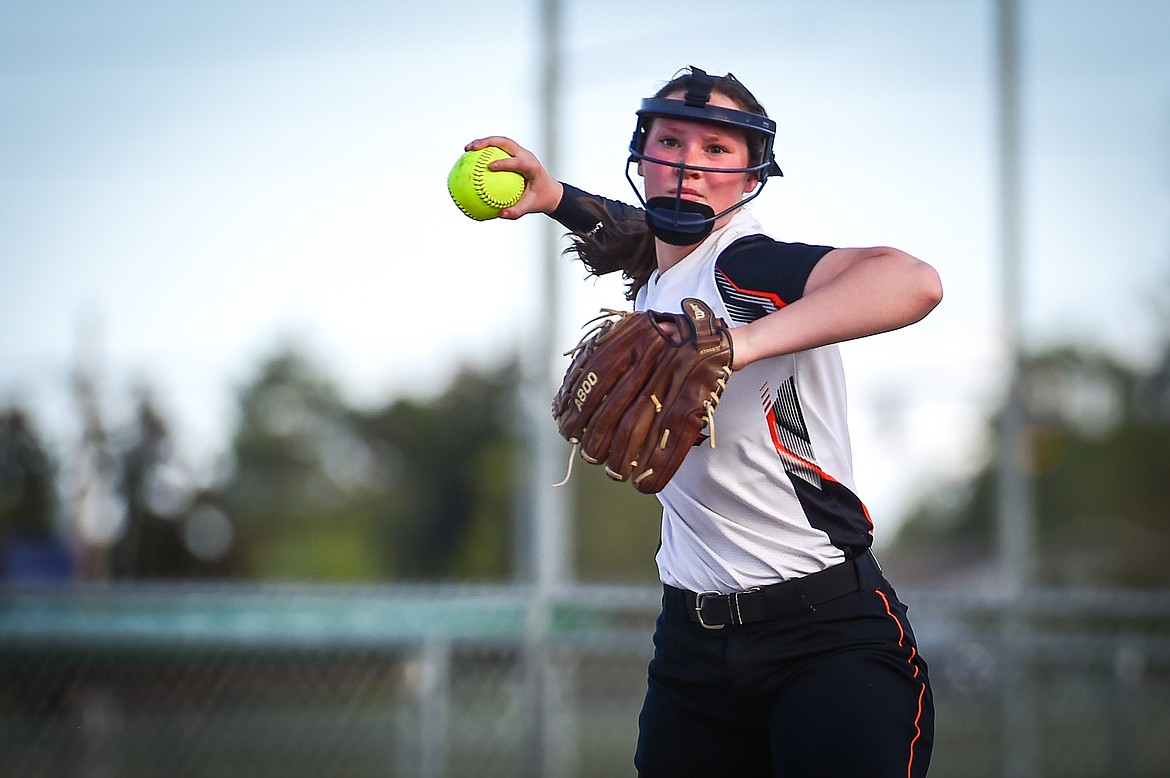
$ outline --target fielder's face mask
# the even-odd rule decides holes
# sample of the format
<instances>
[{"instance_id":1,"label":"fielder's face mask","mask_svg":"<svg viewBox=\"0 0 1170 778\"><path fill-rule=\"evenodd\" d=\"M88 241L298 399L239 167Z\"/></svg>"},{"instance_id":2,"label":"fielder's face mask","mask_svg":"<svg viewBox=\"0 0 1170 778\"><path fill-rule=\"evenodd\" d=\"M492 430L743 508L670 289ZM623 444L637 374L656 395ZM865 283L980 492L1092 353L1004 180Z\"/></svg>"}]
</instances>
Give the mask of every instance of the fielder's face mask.
<instances>
[{"instance_id":1,"label":"fielder's face mask","mask_svg":"<svg viewBox=\"0 0 1170 778\"><path fill-rule=\"evenodd\" d=\"M704 70L692 67L684 99L648 98L642 101L637 125L630 143L630 155L626 167L626 177L646 212L646 219L652 233L668 244L682 246L694 245L704 240L712 231L717 220L759 195L769 175L783 175L773 157L776 123L767 117L750 112L709 105L714 81ZM656 159L645 154L645 149L651 121L659 117L669 117L737 128L750 135L762 136L763 152L758 163L746 168L726 168L704 167ZM643 161L676 168L683 177L687 171L727 173L755 173L759 183L748 196L718 214L708 205L683 199L680 190L673 196L661 196L644 199L638 186L630 175L630 164Z\"/></svg>"}]
</instances>

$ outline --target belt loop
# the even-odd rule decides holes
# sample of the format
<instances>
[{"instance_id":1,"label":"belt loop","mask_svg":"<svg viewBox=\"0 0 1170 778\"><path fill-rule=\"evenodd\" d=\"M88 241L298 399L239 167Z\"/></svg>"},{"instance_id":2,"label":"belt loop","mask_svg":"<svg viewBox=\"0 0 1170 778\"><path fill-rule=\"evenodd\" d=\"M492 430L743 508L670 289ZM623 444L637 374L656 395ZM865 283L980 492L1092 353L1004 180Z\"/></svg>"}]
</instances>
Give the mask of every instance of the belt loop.
<instances>
[{"instance_id":1,"label":"belt loop","mask_svg":"<svg viewBox=\"0 0 1170 778\"><path fill-rule=\"evenodd\" d=\"M866 549L851 560L856 572L857 583L860 589L876 587L884 576L879 563L870 549Z\"/></svg>"},{"instance_id":2,"label":"belt loop","mask_svg":"<svg viewBox=\"0 0 1170 778\"><path fill-rule=\"evenodd\" d=\"M734 600L734 608L732 612L733 623L737 625L742 625L745 623L743 617L739 597L744 594L749 594L761 591L761 587L757 586L740 592L735 592L733 596Z\"/></svg>"}]
</instances>

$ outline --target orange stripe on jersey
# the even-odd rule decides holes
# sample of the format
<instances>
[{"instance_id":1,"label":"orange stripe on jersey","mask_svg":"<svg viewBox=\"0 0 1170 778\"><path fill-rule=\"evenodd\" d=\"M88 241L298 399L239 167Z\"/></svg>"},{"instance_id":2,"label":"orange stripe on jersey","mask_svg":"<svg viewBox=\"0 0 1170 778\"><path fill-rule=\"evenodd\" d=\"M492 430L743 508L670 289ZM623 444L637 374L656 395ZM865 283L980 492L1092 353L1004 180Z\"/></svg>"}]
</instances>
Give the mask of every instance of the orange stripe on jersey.
<instances>
[{"instance_id":1,"label":"orange stripe on jersey","mask_svg":"<svg viewBox=\"0 0 1170 778\"><path fill-rule=\"evenodd\" d=\"M800 456L784 446L780 439L773 412L768 413L768 427L771 439L778 454L781 458L797 469L806 469L816 474L828 482L839 484L841 482L832 476L815 463ZM868 508L862 500L856 499L869 526L872 535L873 521Z\"/></svg>"},{"instance_id":2,"label":"orange stripe on jersey","mask_svg":"<svg viewBox=\"0 0 1170 778\"><path fill-rule=\"evenodd\" d=\"M746 288L737 284L717 265L714 271L732 288L738 292L748 296L766 299L773 303L777 309L785 307L788 303L775 293L759 290Z\"/></svg>"},{"instance_id":3,"label":"orange stripe on jersey","mask_svg":"<svg viewBox=\"0 0 1170 778\"><path fill-rule=\"evenodd\" d=\"M772 432L772 436L773 442L780 457L797 466L805 468L814 472L819 476L830 482L839 483L837 479L834 478L826 472L818 465L802 457L783 446L779 440L773 426L769 425Z\"/></svg>"}]
</instances>

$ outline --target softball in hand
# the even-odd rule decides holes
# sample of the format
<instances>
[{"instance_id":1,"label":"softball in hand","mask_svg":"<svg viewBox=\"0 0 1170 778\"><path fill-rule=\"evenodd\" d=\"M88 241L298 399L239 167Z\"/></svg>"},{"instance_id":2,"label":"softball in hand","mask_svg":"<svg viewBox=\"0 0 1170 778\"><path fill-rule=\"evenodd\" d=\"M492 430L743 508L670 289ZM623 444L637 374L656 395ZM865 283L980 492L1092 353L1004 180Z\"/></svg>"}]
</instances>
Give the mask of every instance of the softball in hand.
<instances>
[{"instance_id":1,"label":"softball in hand","mask_svg":"<svg viewBox=\"0 0 1170 778\"><path fill-rule=\"evenodd\" d=\"M486 167L491 161L511 157L508 153L498 147L490 146L479 150L466 152L458 160L448 176L448 190L455 204L470 218L481 221L496 218L502 210L517 203L525 190L525 180L521 175L510 171L491 171Z\"/></svg>"}]
</instances>

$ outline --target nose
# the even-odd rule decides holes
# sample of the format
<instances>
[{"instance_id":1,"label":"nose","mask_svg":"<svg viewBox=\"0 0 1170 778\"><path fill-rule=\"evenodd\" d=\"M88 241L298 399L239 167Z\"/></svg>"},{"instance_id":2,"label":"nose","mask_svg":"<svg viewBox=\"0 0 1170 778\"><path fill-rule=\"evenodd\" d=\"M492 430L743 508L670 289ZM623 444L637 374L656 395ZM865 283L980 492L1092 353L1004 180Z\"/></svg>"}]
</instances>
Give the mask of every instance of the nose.
<instances>
[{"instance_id":1,"label":"nose","mask_svg":"<svg viewBox=\"0 0 1170 778\"><path fill-rule=\"evenodd\" d=\"M701 161L696 161L699 157L701 150L698 144L686 144L680 151L678 158L678 162L687 168L676 168L677 173L680 178L685 175L688 177L695 177L699 175L698 171L691 169L690 165L701 165Z\"/></svg>"}]
</instances>

